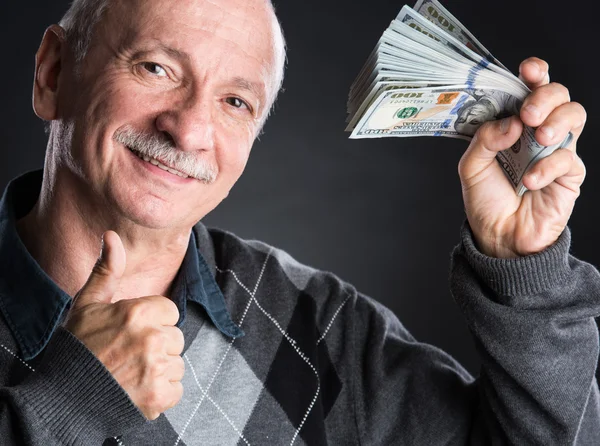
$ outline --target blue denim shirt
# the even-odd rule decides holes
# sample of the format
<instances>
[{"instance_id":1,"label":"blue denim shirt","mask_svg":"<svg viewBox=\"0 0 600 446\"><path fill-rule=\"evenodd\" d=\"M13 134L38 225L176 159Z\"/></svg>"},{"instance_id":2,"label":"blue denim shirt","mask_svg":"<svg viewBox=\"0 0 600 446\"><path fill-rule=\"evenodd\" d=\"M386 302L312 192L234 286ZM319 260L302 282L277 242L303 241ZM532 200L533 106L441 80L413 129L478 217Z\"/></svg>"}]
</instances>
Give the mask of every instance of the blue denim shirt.
<instances>
[{"instance_id":1,"label":"blue denim shirt","mask_svg":"<svg viewBox=\"0 0 600 446\"><path fill-rule=\"evenodd\" d=\"M42 269L23 244L16 230L16 221L26 215L34 206L39 196L42 179L42 170L25 173L9 183L0 202L0 311L12 332L25 360L30 360L36 356L44 349L55 330L64 318L73 299L57 285ZM185 320L187 300L192 301L201 305L217 328L225 335L234 338L244 335L243 331L233 322L225 304L224 297L197 246L194 230L192 230L187 251L173 284L171 298L179 309L180 317L177 325L181 326Z\"/></svg>"}]
</instances>

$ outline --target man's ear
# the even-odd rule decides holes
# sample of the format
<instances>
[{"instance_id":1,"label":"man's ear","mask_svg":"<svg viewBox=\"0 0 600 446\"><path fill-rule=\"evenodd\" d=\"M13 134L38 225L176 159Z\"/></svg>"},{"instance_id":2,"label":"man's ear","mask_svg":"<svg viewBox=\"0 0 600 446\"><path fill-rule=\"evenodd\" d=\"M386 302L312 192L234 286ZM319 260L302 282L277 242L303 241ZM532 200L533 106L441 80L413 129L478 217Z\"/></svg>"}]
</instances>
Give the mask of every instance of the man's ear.
<instances>
[{"instance_id":1,"label":"man's ear","mask_svg":"<svg viewBox=\"0 0 600 446\"><path fill-rule=\"evenodd\" d=\"M64 30L58 25L52 25L46 30L36 56L36 64L34 80L33 97L33 109L37 116L46 121L54 120L57 116L59 79L61 74L62 58L65 49L66 39Z\"/></svg>"}]
</instances>

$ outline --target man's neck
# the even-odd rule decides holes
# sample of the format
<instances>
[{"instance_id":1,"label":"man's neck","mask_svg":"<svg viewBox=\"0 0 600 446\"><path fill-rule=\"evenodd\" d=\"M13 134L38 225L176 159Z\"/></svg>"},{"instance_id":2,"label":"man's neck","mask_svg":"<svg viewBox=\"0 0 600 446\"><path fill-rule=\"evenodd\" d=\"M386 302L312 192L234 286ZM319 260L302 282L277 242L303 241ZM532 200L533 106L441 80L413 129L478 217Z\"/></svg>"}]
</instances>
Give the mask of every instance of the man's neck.
<instances>
[{"instance_id":1,"label":"man's neck","mask_svg":"<svg viewBox=\"0 0 600 446\"><path fill-rule=\"evenodd\" d=\"M82 196L80 192L87 189L74 184L74 177L67 175L51 175L45 170L40 196L34 208L24 217L17 222L17 230L24 244L43 270L70 296L74 296L86 282L99 255L101 246L101 235L107 230L114 230L121 237L127 258L127 265L119 288L112 301L151 295L169 296L172 283L181 265L188 246L191 228L162 230L144 228L127 219L121 218L109 209L106 203L94 203L90 197Z\"/></svg>"}]
</instances>

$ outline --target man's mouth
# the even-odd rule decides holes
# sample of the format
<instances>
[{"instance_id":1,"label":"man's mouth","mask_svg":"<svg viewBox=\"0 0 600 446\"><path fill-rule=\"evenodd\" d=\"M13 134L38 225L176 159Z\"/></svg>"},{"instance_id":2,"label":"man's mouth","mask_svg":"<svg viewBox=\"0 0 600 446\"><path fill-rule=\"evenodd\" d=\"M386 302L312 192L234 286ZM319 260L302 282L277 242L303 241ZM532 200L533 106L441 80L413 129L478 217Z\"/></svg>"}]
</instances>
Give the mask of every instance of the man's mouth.
<instances>
[{"instance_id":1,"label":"man's mouth","mask_svg":"<svg viewBox=\"0 0 600 446\"><path fill-rule=\"evenodd\" d=\"M174 169L163 164L159 161L155 159L142 154L138 151L135 150L129 147L126 147L131 151L137 156L144 161L148 162L158 167L163 170L168 171L168 172L181 177L185 179L190 177L188 175Z\"/></svg>"}]
</instances>

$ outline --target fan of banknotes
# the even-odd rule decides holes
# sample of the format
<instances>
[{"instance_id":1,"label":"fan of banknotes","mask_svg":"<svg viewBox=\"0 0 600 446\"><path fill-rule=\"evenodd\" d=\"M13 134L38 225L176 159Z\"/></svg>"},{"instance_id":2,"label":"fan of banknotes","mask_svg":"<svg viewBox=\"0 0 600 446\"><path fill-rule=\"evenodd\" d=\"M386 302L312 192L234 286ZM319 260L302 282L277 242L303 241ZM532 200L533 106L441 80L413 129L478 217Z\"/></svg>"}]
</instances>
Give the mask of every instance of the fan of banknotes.
<instances>
[{"instance_id":1,"label":"fan of banknotes","mask_svg":"<svg viewBox=\"0 0 600 446\"><path fill-rule=\"evenodd\" d=\"M522 102L531 91L521 80L510 72L445 8L436 0L419 0L413 8L405 5L384 33L351 87L348 102L347 131L352 132L350 139L367 138L421 136L443 136L470 139L484 122L519 114ZM534 138L535 129L525 127L521 137L513 147L498 153L497 159L518 194L522 195L527 190L522 183L523 176L537 161L549 155L558 148L568 146L572 138L571 133L562 143L551 146L541 146Z\"/></svg>"}]
</instances>

